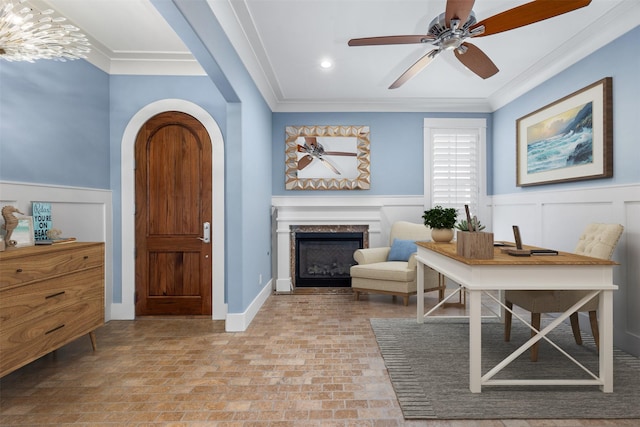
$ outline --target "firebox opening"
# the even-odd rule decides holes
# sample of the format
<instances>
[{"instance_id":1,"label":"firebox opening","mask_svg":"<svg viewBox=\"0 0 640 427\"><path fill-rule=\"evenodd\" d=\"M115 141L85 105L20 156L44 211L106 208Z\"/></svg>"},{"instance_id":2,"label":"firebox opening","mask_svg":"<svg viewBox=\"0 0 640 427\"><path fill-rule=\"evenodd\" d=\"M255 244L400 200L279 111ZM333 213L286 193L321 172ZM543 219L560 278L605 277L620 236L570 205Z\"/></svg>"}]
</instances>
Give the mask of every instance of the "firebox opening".
<instances>
[{"instance_id":1,"label":"firebox opening","mask_svg":"<svg viewBox=\"0 0 640 427\"><path fill-rule=\"evenodd\" d=\"M363 233L337 232L297 232L295 238L295 286L304 287L351 287L350 267L355 264L353 253L358 249L363 248Z\"/></svg>"}]
</instances>

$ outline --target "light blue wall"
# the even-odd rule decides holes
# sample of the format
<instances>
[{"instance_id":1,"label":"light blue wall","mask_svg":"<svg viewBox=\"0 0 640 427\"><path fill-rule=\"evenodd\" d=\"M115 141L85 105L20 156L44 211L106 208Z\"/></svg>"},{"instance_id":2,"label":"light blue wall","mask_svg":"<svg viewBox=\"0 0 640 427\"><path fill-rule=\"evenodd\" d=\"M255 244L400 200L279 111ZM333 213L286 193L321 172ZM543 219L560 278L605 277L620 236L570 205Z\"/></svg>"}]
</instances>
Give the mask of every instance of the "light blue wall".
<instances>
[{"instance_id":1,"label":"light blue wall","mask_svg":"<svg viewBox=\"0 0 640 427\"><path fill-rule=\"evenodd\" d=\"M271 111L260 93L205 0L153 0L154 5L185 43L216 85L227 102L227 117L225 141L225 173L226 290L229 313L243 313L267 282L259 283L260 274L264 280L271 277L271 253L270 218L272 163L271 152Z\"/></svg>"},{"instance_id":2,"label":"light blue wall","mask_svg":"<svg viewBox=\"0 0 640 427\"><path fill-rule=\"evenodd\" d=\"M113 214L114 283L113 300L117 303L122 302L121 261L122 255L122 243L120 237L122 233L121 214L122 199L121 184L121 145L124 132L127 125L134 115L144 107L158 100L174 98L186 100L198 105L210 113L219 125L224 135L226 120L226 104L216 87L208 77L146 76L129 76L115 75L110 77L110 157L111 169L110 186L113 196Z\"/></svg>"},{"instance_id":3,"label":"light blue wall","mask_svg":"<svg viewBox=\"0 0 640 427\"><path fill-rule=\"evenodd\" d=\"M290 125L369 125L371 129L371 190L349 192L349 196L368 195L423 195L423 118L428 117L480 117L488 119L488 171L488 187L491 194L542 190L549 187L515 188L515 119L606 76L613 76L614 98L614 178L559 185L573 187L640 182L639 154L634 125L640 122L640 109L634 107L640 98L638 49L640 32L637 28L493 114L395 113L278 113L272 114L214 17L203 14L208 10L204 0L178 0L188 25L173 18L170 12L162 11L212 77L109 76L84 61L62 63L43 61L34 64L0 62L0 180L113 189L114 236L120 236L120 144L126 124L139 109L153 101L166 98L186 99L204 107L218 122L225 137L226 189L226 287L229 313L244 312L262 287L257 276L271 277L270 230L271 195L310 195L318 191L285 191L284 186L284 127ZM120 248L117 242L114 248L114 302L121 302ZM168 8L175 11L174 1L154 0ZM346 194L339 191L329 191L322 194Z\"/></svg>"},{"instance_id":4,"label":"light blue wall","mask_svg":"<svg viewBox=\"0 0 640 427\"><path fill-rule=\"evenodd\" d=\"M260 274L265 279L271 277L271 255L270 220L272 163L271 154L271 112L204 0L173 1L156 0L164 16L176 29L208 73L208 77L109 76L83 60L64 63L41 61L34 64L0 62L0 180L111 189L113 193L114 281L113 302L122 302L121 261L121 181L121 144L124 130L131 119L140 109L152 102L168 98L184 99L198 104L211 114L223 131L225 151L225 219L226 293L229 313L243 313L266 284L258 281ZM175 3L180 3L186 18L178 10ZM45 152L47 157L36 157Z\"/></svg>"},{"instance_id":5,"label":"light blue wall","mask_svg":"<svg viewBox=\"0 0 640 427\"><path fill-rule=\"evenodd\" d=\"M85 61L60 62L39 60L34 63L0 61L0 179L10 181L64 185L104 189L109 188L109 76Z\"/></svg>"},{"instance_id":6,"label":"light blue wall","mask_svg":"<svg viewBox=\"0 0 640 427\"><path fill-rule=\"evenodd\" d=\"M577 189L587 187L634 183L640 182L640 153L636 127L640 124L640 109L638 105L640 98L640 27L637 27L504 107L494 112L494 124L493 181L492 194L504 194L528 191L538 191L551 189L549 185L522 188L515 185L516 181L515 158L516 158L515 125L517 119L597 81L609 76L613 77L613 104L614 174L613 178L550 185L553 189L572 188Z\"/></svg>"},{"instance_id":7,"label":"light blue wall","mask_svg":"<svg viewBox=\"0 0 640 427\"><path fill-rule=\"evenodd\" d=\"M423 127L425 118L458 117L487 119L487 141L491 141L491 114L431 113L273 113L273 194L291 196L317 194L356 197L360 195L424 195L424 172ZM308 190L285 190L285 126L303 126L304 125L366 125L370 127L370 136L371 186L370 190L341 191L337 190L324 191ZM490 171L490 163L486 166Z\"/></svg>"}]
</instances>

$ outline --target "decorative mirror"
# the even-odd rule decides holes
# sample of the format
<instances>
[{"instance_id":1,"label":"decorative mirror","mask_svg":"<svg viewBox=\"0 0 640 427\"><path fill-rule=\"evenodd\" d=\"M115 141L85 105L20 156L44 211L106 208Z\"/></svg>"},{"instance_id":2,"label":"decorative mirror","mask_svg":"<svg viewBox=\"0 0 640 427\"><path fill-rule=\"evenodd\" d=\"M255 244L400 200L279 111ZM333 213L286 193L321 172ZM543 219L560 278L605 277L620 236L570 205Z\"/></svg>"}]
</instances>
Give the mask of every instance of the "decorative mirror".
<instances>
[{"instance_id":1,"label":"decorative mirror","mask_svg":"<svg viewBox=\"0 0 640 427\"><path fill-rule=\"evenodd\" d=\"M369 126L287 126L285 130L286 134L285 186L286 190L343 190L370 189L370 155Z\"/></svg>"}]
</instances>

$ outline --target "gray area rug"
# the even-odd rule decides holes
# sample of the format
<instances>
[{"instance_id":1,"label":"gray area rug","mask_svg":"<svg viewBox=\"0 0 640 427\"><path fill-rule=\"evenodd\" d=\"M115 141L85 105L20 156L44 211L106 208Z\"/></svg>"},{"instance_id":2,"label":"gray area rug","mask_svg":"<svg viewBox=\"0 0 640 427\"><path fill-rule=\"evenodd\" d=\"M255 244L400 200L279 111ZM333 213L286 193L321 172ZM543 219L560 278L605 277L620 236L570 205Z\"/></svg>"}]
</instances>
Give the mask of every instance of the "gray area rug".
<instances>
[{"instance_id":1,"label":"gray area rug","mask_svg":"<svg viewBox=\"0 0 640 427\"><path fill-rule=\"evenodd\" d=\"M483 386L482 393L474 394L469 391L468 324L465 319L435 319L429 323L417 324L415 319L371 319L371 323L405 419L541 419L640 418L640 359L614 349L614 393L602 393L597 386ZM568 378L591 378L586 373L549 344L541 342L538 362L530 362L528 350L493 378L521 378L536 379L551 376L564 376ZM484 374L529 338L529 330L514 319L510 343L503 341L503 324L494 321L482 324L482 373ZM555 330L549 335L552 340L593 372L598 373L598 358L590 331L583 332L583 346L576 345L569 326L561 325L562 331Z\"/></svg>"}]
</instances>

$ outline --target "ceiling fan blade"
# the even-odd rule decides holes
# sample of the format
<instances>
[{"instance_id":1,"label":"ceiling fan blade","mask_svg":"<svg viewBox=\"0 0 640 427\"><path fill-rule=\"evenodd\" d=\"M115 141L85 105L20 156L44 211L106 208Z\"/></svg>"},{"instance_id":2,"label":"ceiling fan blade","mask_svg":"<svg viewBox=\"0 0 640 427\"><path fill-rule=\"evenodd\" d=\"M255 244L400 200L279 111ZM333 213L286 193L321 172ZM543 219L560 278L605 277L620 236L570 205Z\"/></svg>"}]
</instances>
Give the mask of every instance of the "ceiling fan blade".
<instances>
[{"instance_id":1,"label":"ceiling fan blade","mask_svg":"<svg viewBox=\"0 0 640 427\"><path fill-rule=\"evenodd\" d=\"M308 155L301 157L298 161L297 169L300 170L304 169L307 166L313 161L313 157L311 155Z\"/></svg>"},{"instance_id":2,"label":"ceiling fan blade","mask_svg":"<svg viewBox=\"0 0 640 427\"><path fill-rule=\"evenodd\" d=\"M305 141L306 144L312 147L317 145L317 141L316 137L304 137Z\"/></svg>"},{"instance_id":3,"label":"ceiling fan blade","mask_svg":"<svg viewBox=\"0 0 640 427\"><path fill-rule=\"evenodd\" d=\"M402 74L388 89L394 89L399 87L419 73L421 71L435 58L439 51L435 49L429 52L422 57L417 61Z\"/></svg>"},{"instance_id":4,"label":"ceiling fan blade","mask_svg":"<svg viewBox=\"0 0 640 427\"><path fill-rule=\"evenodd\" d=\"M325 155L344 156L357 156L357 154L356 153L344 152L329 151L325 151L324 153Z\"/></svg>"},{"instance_id":5,"label":"ceiling fan blade","mask_svg":"<svg viewBox=\"0 0 640 427\"><path fill-rule=\"evenodd\" d=\"M322 157L318 157L318 158L322 163L324 165L333 172L338 175L342 175L341 174L337 168L327 159L325 159Z\"/></svg>"},{"instance_id":6,"label":"ceiling fan blade","mask_svg":"<svg viewBox=\"0 0 640 427\"><path fill-rule=\"evenodd\" d=\"M466 42L462 44L466 49L465 53L461 54L458 50L454 50L455 55L465 66L476 74L484 79L486 79L496 74L499 70L487 55L480 49L474 45Z\"/></svg>"},{"instance_id":7,"label":"ceiling fan blade","mask_svg":"<svg viewBox=\"0 0 640 427\"><path fill-rule=\"evenodd\" d=\"M360 46L383 45L428 43L436 38L431 35L427 34L425 35L404 35L390 36L372 37L351 39L348 43L349 46Z\"/></svg>"},{"instance_id":8,"label":"ceiling fan blade","mask_svg":"<svg viewBox=\"0 0 640 427\"><path fill-rule=\"evenodd\" d=\"M460 20L460 25L463 25L468 20L469 16L474 4L475 0L448 0L446 5L445 16L445 23L449 26L451 19L456 18Z\"/></svg>"},{"instance_id":9,"label":"ceiling fan blade","mask_svg":"<svg viewBox=\"0 0 640 427\"><path fill-rule=\"evenodd\" d=\"M579 9L590 4L591 0L536 0L492 16L481 21L471 27L471 31L475 28L483 25L485 28L485 32L474 37L481 37L498 33L514 29L544 20Z\"/></svg>"}]
</instances>

